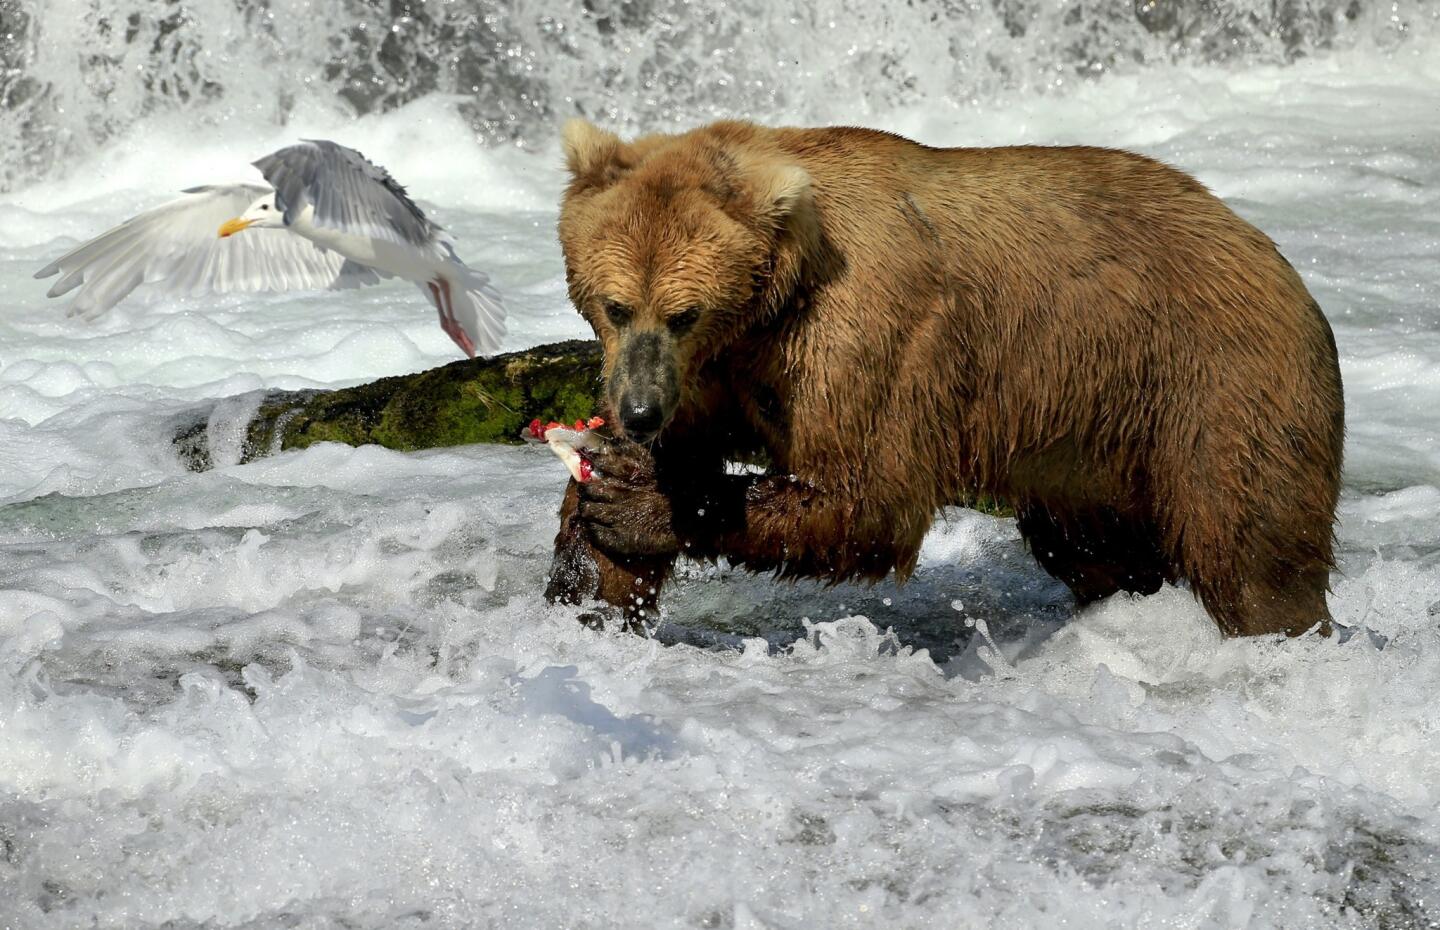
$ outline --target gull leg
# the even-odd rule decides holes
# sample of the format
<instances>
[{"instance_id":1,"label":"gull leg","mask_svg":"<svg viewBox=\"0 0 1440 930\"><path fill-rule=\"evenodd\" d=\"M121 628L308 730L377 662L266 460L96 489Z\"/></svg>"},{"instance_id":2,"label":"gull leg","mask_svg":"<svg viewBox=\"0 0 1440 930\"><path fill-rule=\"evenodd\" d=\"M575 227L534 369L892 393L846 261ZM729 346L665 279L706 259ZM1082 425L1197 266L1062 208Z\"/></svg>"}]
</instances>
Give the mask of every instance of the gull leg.
<instances>
[{"instance_id":1,"label":"gull leg","mask_svg":"<svg viewBox=\"0 0 1440 930\"><path fill-rule=\"evenodd\" d=\"M441 329L472 359L475 355L473 343L465 331L454 318L448 283L441 277L427 283L428 290L438 313Z\"/></svg>"},{"instance_id":2,"label":"gull leg","mask_svg":"<svg viewBox=\"0 0 1440 930\"><path fill-rule=\"evenodd\" d=\"M435 281L427 282L431 299L437 310L441 327L448 333L450 332L450 325L441 299L439 290Z\"/></svg>"},{"instance_id":3,"label":"gull leg","mask_svg":"<svg viewBox=\"0 0 1440 930\"><path fill-rule=\"evenodd\" d=\"M476 354L476 348L470 336L454 315L453 299L450 281L442 277L438 278L440 291L444 299L450 326L446 331L461 349L466 353L467 357L474 358Z\"/></svg>"}]
</instances>

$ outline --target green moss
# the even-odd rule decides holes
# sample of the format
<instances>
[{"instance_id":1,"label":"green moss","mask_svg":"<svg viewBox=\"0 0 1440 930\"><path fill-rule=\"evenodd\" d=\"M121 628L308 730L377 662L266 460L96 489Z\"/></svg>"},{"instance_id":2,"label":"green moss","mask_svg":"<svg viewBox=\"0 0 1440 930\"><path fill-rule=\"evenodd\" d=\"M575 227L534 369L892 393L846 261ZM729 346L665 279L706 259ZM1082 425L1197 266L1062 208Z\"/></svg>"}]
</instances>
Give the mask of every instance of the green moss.
<instances>
[{"instance_id":1,"label":"green moss","mask_svg":"<svg viewBox=\"0 0 1440 930\"><path fill-rule=\"evenodd\" d=\"M525 392L519 385L505 382L493 372L481 372L472 380L442 379L419 379L384 408L371 435L371 440L387 447L405 450L470 444L478 442L517 441L526 402Z\"/></svg>"},{"instance_id":2,"label":"green moss","mask_svg":"<svg viewBox=\"0 0 1440 930\"><path fill-rule=\"evenodd\" d=\"M1012 518L1016 516L1015 510L1009 503L1002 499L987 493L974 493L961 501L961 506L992 516Z\"/></svg>"},{"instance_id":3,"label":"green moss","mask_svg":"<svg viewBox=\"0 0 1440 930\"><path fill-rule=\"evenodd\" d=\"M302 449L319 442L334 442L357 446L373 442L372 435L362 424L342 418L333 420L321 420L308 423L301 428L287 434L282 442L282 449Z\"/></svg>"},{"instance_id":4,"label":"green moss","mask_svg":"<svg viewBox=\"0 0 1440 930\"><path fill-rule=\"evenodd\" d=\"M562 422L571 422L578 419L587 419L595 414L599 405L596 390L583 390L572 384L563 384L554 392L552 404L557 411L555 419Z\"/></svg>"},{"instance_id":5,"label":"green moss","mask_svg":"<svg viewBox=\"0 0 1440 930\"><path fill-rule=\"evenodd\" d=\"M518 443L522 427L536 417L568 422L593 415L598 406L601 353L598 343L571 341L490 358L462 361L412 375L393 377L347 389L319 392L276 392L266 397L247 432L246 460L267 455L276 448L295 449L326 441L357 445L372 443L404 451L484 442Z\"/></svg>"}]
</instances>

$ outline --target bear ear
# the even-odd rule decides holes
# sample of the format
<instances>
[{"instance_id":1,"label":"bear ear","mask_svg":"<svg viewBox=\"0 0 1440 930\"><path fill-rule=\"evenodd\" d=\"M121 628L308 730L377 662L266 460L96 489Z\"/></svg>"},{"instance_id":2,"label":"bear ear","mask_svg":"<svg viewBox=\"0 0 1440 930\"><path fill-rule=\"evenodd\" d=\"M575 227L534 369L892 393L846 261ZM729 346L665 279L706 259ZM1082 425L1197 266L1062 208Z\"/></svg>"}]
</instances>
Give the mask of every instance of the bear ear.
<instances>
[{"instance_id":1,"label":"bear ear","mask_svg":"<svg viewBox=\"0 0 1440 930\"><path fill-rule=\"evenodd\" d=\"M562 130L562 145L568 169L576 188L608 186L616 180L626 165L625 145L617 135L600 128L578 116L567 121Z\"/></svg>"},{"instance_id":2,"label":"bear ear","mask_svg":"<svg viewBox=\"0 0 1440 930\"><path fill-rule=\"evenodd\" d=\"M751 206L757 219L777 229L786 224L787 220L807 205L810 199L812 182L809 174L798 165L779 163L759 167L751 174Z\"/></svg>"}]
</instances>

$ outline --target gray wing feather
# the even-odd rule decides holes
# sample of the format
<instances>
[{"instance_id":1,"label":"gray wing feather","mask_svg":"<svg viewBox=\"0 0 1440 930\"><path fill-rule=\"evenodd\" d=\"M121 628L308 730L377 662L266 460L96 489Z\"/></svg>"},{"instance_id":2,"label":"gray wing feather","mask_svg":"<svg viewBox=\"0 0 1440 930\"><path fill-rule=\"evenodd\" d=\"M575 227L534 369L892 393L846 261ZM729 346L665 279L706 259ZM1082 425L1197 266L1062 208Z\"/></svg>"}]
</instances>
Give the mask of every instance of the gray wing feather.
<instances>
[{"instance_id":1,"label":"gray wing feather","mask_svg":"<svg viewBox=\"0 0 1440 930\"><path fill-rule=\"evenodd\" d=\"M286 224L292 223L308 204L314 209L312 220L316 225L422 247L434 241L439 229L388 173L353 149L325 140L309 140L279 150L253 163L276 190L277 206L283 211Z\"/></svg>"},{"instance_id":2,"label":"gray wing feather","mask_svg":"<svg viewBox=\"0 0 1440 930\"><path fill-rule=\"evenodd\" d=\"M382 278L389 279L392 275L369 266L346 259L339 268L335 282L330 285L330 289L349 289L378 284Z\"/></svg>"}]
</instances>

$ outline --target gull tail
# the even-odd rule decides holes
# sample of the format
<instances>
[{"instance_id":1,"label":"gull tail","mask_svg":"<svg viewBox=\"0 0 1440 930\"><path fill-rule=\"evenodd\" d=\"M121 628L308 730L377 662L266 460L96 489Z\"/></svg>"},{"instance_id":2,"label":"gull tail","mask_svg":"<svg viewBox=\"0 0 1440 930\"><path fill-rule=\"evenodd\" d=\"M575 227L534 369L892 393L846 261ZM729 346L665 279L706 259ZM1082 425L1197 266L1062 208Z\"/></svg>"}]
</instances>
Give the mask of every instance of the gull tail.
<instances>
[{"instance_id":1,"label":"gull tail","mask_svg":"<svg viewBox=\"0 0 1440 930\"><path fill-rule=\"evenodd\" d=\"M452 311L457 322L469 333L477 354L490 355L497 353L506 332L506 312L500 295L484 273L465 268L458 289L454 292Z\"/></svg>"}]
</instances>

